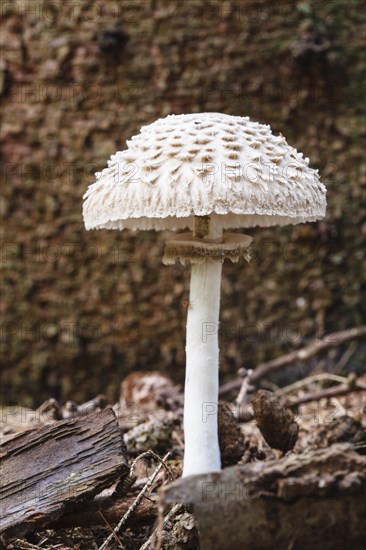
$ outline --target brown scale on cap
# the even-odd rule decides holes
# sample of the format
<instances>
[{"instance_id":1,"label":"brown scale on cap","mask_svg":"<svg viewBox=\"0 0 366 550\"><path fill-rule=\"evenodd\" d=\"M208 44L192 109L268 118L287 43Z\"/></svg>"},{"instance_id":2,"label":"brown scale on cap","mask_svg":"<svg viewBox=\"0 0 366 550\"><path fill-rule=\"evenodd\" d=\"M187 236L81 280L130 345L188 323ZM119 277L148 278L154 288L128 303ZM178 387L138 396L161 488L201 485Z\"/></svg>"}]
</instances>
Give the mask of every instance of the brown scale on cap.
<instances>
[{"instance_id":1,"label":"brown scale on cap","mask_svg":"<svg viewBox=\"0 0 366 550\"><path fill-rule=\"evenodd\" d=\"M283 136L274 135L269 126L252 121L247 117L232 116L221 113L195 113L182 115L170 115L141 128L139 133L126 142L127 149L112 155L106 168L96 174L96 181L89 188L84 197L83 213L86 229L137 229L174 230L187 228L192 229L195 217L213 216L218 226L223 230L231 228L295 224L324 218L326 203L325 196L326 190L319 178L318 172L309 167L309 160L288 144Z\"/></svg>"}]
</instances>

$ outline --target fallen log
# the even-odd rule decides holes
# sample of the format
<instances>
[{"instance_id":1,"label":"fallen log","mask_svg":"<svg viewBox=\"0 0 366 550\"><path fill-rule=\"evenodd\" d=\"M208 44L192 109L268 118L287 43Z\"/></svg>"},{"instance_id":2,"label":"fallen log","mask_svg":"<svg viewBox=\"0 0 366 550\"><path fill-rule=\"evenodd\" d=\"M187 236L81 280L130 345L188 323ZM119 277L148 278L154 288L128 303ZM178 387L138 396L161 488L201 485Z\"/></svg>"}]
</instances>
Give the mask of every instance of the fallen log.
<instances>
[{"instance_id":1,"label":"fallen log","mask_svg":"<svg viewBox=\"0 0 366 550\"><path fill-rule=\"evenodd\" d=\"M292 454L280 459L230 467L216 473L193 476L177 480L160 490L162 504L175 503L193 504L194 512L198 522L201 550L241 550L245 548L264 550L271 548L295 548L299 550L315 549L324 550L342 550L346 548L360 549L365 547L366 537L366 524L364 520L366 512L366 457L357 454L349 444L334 444L328 448L309 452L299 455Z\"/></svg>"},{"instance_id":2,"label":"fallen log","mask_svg":"<svg viewBox=\"0 0 366 550\"><path fill-rule=\"evenodd\" d=\"M11 437L0 446L0 469L1 475L0 498L0 532L12 536L21 536L28 532L44 527L55 521L76 503L92 500L94 496L127 474L129 470L118 423L113 410L109 408L85 417L56 422L39 428L22 432Z\"/></svg>"}]
</instances>

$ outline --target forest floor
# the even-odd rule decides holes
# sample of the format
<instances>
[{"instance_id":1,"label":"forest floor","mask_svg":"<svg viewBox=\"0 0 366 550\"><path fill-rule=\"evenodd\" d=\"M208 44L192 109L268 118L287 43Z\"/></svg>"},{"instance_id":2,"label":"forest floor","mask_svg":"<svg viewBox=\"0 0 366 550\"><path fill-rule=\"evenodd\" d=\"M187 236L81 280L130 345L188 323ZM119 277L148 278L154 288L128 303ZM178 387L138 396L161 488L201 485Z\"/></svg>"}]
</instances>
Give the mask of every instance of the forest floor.
<instances>
[{"instance_id":1,"label":"forest floor","mask_svg":"<svg viewBox=\"0 0 366 550\"><path fill-rule=\"evenodd\" d=\"M129 466L133 464L134 478L130 476L112 497L115 484L101 493L94 502L105 502L98 508L90 508L91 503L85 500L71 510L66 509L56 521L52 519L41 528L27 528L24 536L3 534L2 543L7 550L54 549L101 550L121 548L132 550L160 547L166 549L189 549L200 548L196 521L191 507L184 505L159 508L159 488L181 477L183 452L183 391L171 379L157 372L131 374L122 382L119 403L111 405L101 396L81 405L71 402L61 405L52 398L35 411L15 407L2 410L1 432L3 445L17 434L29 429L40 430L43 426L69 419L82 418L86 415L113 406L126 447ZM275 461L279 464L290 456L303 456L315 450L326 449L337 443L347 443L360 455L366 454L365 416L366 406L366 375L359 377L356 383L352 375L346 379L332 375L317 375L280 389L272 386L271 391L261 390L255 392L245 381L235 399L220 402L218 419L221 451L223 467ZM120 521L121 526L117 533L113 531ZM342 388L341 395L337 395L337 388ZM322 392L330 395L320 399Z\"/></svg>"}]
</instances>

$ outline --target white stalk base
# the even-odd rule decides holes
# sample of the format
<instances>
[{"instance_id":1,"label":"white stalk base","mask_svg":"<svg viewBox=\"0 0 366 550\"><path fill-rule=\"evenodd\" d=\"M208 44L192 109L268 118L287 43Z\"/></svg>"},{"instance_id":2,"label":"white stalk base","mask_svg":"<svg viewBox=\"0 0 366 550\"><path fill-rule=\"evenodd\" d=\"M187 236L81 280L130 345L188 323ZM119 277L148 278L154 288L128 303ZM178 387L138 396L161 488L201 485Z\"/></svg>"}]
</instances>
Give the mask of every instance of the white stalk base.
<instances>
[{"instance_id":1,"label":"white stalk base","mask_svg":"<svg viewBox=\"0 0 366 550\"><path fill-rule=\"evenodd\" d=\"M220 261L192 265L189 303L187 323L186 366L184 411L184 425L185 443L183 477L191 475L211 472L221 470L221 463L218 436L218 392L219 370L219 349L218 340L221 278L222 265Z\"/></svg>"}]
</instances>

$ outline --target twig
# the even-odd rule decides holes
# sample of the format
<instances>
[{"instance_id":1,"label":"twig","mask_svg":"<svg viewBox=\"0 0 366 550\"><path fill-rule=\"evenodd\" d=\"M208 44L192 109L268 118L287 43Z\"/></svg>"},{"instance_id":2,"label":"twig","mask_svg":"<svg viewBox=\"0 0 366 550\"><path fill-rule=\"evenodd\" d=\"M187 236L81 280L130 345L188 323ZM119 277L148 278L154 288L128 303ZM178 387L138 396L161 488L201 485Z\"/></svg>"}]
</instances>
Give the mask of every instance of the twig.
<instances>
[{"instance_id":1,"label":"twig","mask_svg":"<svg viewBox=\"0 0 366 550\"><path fill-rule=\"evenodd\" d=\"M152 451L146 451L138 456L132 463L129 474L120 481L113 492L106 492L96 497L93 501L84 503L83 507L78 508L62 516L57 520L49 525L51 528L56 529L79 526L98 525L102 525L108 523L117 523L122 515L126 514L129 509L133 504L135 497L126 496L132 487L137 489L144 485L148 482L149 478L140 479L136 482L134 474L135 467L138 461L149 456L153 457L161 462L162 460L157 454ZM136 513L133 521L137 524L151 524L158 512L156 504L145 501L140 503L139 509ZM170 478L173 478L173 474L167 464L163 464L169 473Z\"/></svg>"},{"instance_id":2,"label":"twig","mask_svg":"<svg viewBox=\"0 0 366 550\"><path fill-rule=\"evenodd\" d=\"M37 545L34 545L24 540L18 539L17 540L16 538L15 543L20 545L19 548L21 548L25 550L43 550L45 549Z\"/></svg>"},{"instance_id":3,"label":"twig","mask_svg":"<svg viewBox=\"0 0 366 550\"><path fill-rule=\"evenodd\" d=\"M147 540L140 548L140 550L149 550L156 537L156 547L155 545L156 550L160 550L161 544L162 533L164 528L175 514L185 507L183 504L178 503L173 506L169 512L164 518L162 522L159 522L158 526L154 530Z\"/></svg>"},{"instance_id":4,"label":"twig","mask_svg":"<svg viewBox=\"0 0 366 550\"><path fill-rule=\"evenodd\" d=\"M124 477L118 484L115 489L115 493L120 497L126 496L129 491L134 485L136 481L136 478L134 474L135 468L138 461L149 456L153 457L157 460L160 461L167 470L171 479L173 475L168 465L155 453L151 450L142 453L132 462L128 476Z\"/></svg>"},{"instance_id":5,"label":"twig","mask_svg":"<svg viewBox=\"0 0 366 550\"><path fill-rule=\"evenodd\" d=\"M165 463L171 453L167 453L162 460L159 456L159 458L161 461L159 465L152 474L149 478L147 482L134 501L130 507L121 519L113 531L99 548L99 550L106 550L110 542L115 538L117 534L132 514L136 509L149 489L150 489L161 470L164 466L168 469Z\"/></svg>"},{"instance_id":6,"label":"twig","mask_svg":"<svg viewBox=\"0 0 366 550\"><path fill-rule=\"evenodd\" d=\"M326 336L320 341L309 345L299 350L292 352L281 357L263 364L256 368L252 376L251 381L256 382L262 378L270 372L276 371L280 368L290 365L296 362L302 362L306 361L320 353L327 350L338 346L348 341L366 336L366 326L356 327L351 329L330 334Z\"/></svg>"},{"instance_id":7,"label":"twig","mask_svg":"<svg viewBox=\"0 0 366 550\"><path fill-rule=\"evenodd\" d=\"M350 329L329 334L323 337L321 341L310 344L301 349L294 351L270 361L258 365L253 372L250 381L252 383L257 382L268 374L295 363L304 362L324 351L339 346L348 341L366 337L366 326L361 326ZM234 390L239 390L242 384L242 379L240 378L223 385L220 389L220 397Z\"/></svg>"},{"instance_id":8,"label":"twig","mask_svg":"<svg viewBox=\"0 0 366 550\"><path fill-rule=\"evenodd\" d=\"M113 529L112 527L101 511L98 511L99 516L100 516L104 523L109 529L112 533ZM125 548L117 534L115 532L114 536L121 548Z\"/></svg>"},{"instance_id":9,"label":"twig","mask_svg":"<svg viewBox=\"0 0 366 550\"><path fill-rule=\"evenodd\" d=\"M253 373L253 370L249 369L250 370L246 371L242 381L241 387L238 395L235 401L237 405L241 405L249 403L248 402L248 391L250 387L251 377Z\"/></svg>"},{"instance_id":10,"label":"twig","mask_svg":"<svg viewBox=\"0 0 366 550\"><path fill-rule=\"evenodd\" d=\"M130 475L133 475L135 467L138 461L149 456L154 458L162 464L168 472L170 477L170 478L174 478L171 470L166 461L165 457L162 459L161 457L151 450L148 450L148 451L141 453L133 462L130 469Z\"/></svg>"},{"instance_id":11,"label":"twig","mask_svg":"<svg viewBox=\"0 0 366 550\"><path fill-rule=\"evenodd\" d=\"M312 393L309 393L303 396L298 397L293 400L289 400L287 404L291 408L296 406L314 401L318 401L324 398L328 398L342 396L347 394L351 392L366 391L366 385L356 382L354 385L349 383L347 384L342 384Z\"/></svg>"},{"instance_id":12,"label":"twig","mask_svg":"<svg viewBox=\"0 0 366 550\"><path fill-rule=\"evenodd\" d=\"M329 373L318 373L320 374L315 374L304 379L298 381L285 387L279 389L275 392L277 396L282 396L285 394L298 390L315 382L324 381L332 381L340 383L347 383L347 378L339 376Z\"/></svg>"},{"instance_id":13,"label":"twig","mask_svg":"<svg viewBox=\"0 0 366 550\"><path fill-rule=\"evenodd\" d=\"M335 367L333 371L336 374L342 371L358 347L358 343L356 342L352 342L347 348L345 352L340 359Z\"/></svg>"}]
</instances>

